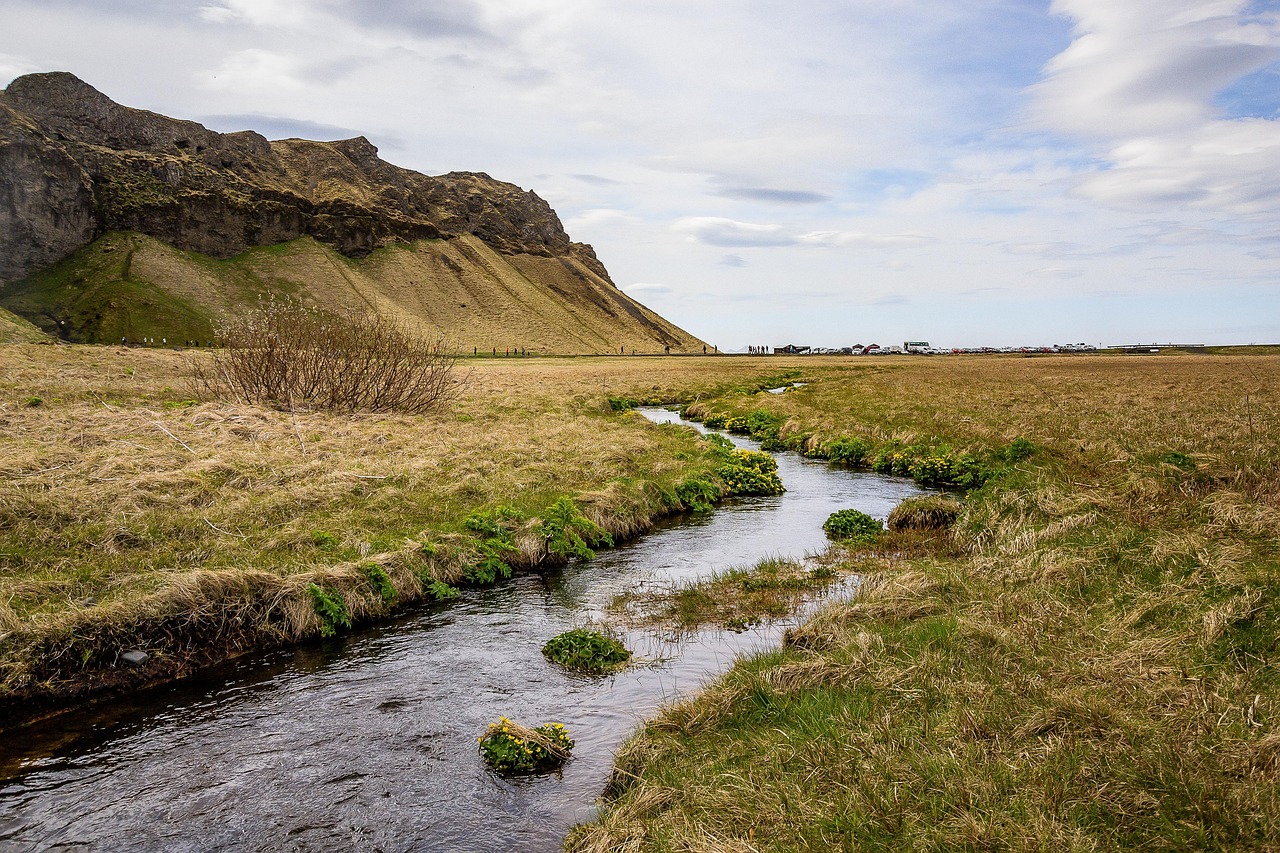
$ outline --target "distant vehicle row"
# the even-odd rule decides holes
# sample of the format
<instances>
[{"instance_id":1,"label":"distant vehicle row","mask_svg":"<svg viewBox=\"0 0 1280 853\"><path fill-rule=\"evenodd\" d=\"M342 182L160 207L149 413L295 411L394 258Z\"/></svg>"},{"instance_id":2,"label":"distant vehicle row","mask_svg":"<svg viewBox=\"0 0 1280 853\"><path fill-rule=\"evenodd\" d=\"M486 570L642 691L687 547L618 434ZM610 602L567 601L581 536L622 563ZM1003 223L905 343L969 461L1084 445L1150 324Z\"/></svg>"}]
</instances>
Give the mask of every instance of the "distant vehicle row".
<instances>
[{"instance_id":1,"label":"distant vehicle row","mask_svg":"<svg viewBox=\"0 0 1280 853\"><path fill-rule=\"evenodd\" d=\"M817 355L884 355L907 354L933 355L1014 353L1046 353L1095 352L1097 347L1082 343L1046 346L1001 347L968 347L948 348L932 347L922 342L909 342L903 346L894 345L883 347L878 344L857 344L847 347L836 348L787 345L774 348L774 354Z\"/></svg>"}]
</instances>

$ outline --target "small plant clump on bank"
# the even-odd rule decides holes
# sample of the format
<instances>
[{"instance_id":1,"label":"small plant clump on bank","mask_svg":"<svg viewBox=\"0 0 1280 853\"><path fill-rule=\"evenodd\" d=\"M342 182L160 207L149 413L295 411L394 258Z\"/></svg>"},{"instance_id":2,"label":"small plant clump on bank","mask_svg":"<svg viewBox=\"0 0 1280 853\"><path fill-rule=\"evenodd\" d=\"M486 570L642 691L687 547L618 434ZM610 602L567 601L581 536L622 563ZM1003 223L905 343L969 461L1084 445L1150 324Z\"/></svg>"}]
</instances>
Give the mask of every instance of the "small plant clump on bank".
<instances>
[{"instance_id":1,"label":"small plant clump on bank","mask_svg":"<svg viewBox=\"0 0 1280 853\"><path fill-rule=\"evenodd\" d=\"M937 495L906 499L892 510L887 520L888 529L892 531L907 530L943 530L953 525L961 512L961 505L955 500Z\"/></svg>"},{"instance_id":2,"label":"small plant clump on bank","mask_svg":"<svg viewBox=\"0 0 1280 853\"><path fill-rule=\"evenodd\" d=\"M563 765L568 759L574 744L566 728L560 723L546 723L530 729L505 717L500 717L498 722L490 724L485 733L478 738L480 752L487 765L498 772L517 774L553 770Z\"/></svg>"},{"instance_id":3,"label":"small plant clump on bank","mask_svg":"<svg viewBox=\"0 0 1280 853\"><path fill-rule=\"evenodd\" d=\"M680 503L688 512L703 512L710 511L720 496L720 492L712 482L704 477L694 477L681 482L676 488L676 496Z\"/></svg>"},{"instance_id":4,"label":"small plant clump on bank","mask_svg":"<svg viewBox=\"0 0 1280 853\"><path fill-rule=\"evenodd\" d=\"M430 598L437 601L447 601L458 597L461 593L459 589L444 582L439 580L431 580L424 588L425 594Z\"/></svg>"},{"instance_id":5,"label":"small plant clump on bank","mask_svg":"<svg viewBox=\"0 0 1280 853\"><path fill-rule=\"evenodd\" d=\"M583 515L573 500L567 497L561 497L544 512L538 531L543 540L548 561L555 563L567 562L571 558L590 560L596 555L591 546L613 547L613 539L603 528Z\"/></svg>"},{"instance_id":6,"label":"small plant clump on bank","mask_svg":"<svg viewBox=\"0 0 1280 853\"><path fill-rule=\"evenodd\" d=\"M473 512L464 520L464 526L479 538L477 559L463 571L463 580L474 585L488 585L511 576L512 568L506 560L517 551L514 540L513 527L522 520L522 515L512 507L501 505L490 510Z\"/></svg>"},{"instance_id":7,"label":"small plant clump on bank","mask_svg":"<svg viewBox=\"0 0 1280 853\"><path fill-rule=\"evenodd\" d=\"M630 659L631 653L618 638L602 632L585 628L567 631L552 638L542 648L543 655L552 661L570 670L577 672L602 674L617 671Z\"/></svg>"},{"instance_id":8,"label":"small plant clump on bank","mask_svg":"<svg viewBox=\"0 0 1280 853\"><path fill-rule=\"evenodd\" d=\"M728 453L717 473L724 483L729 494L737 496L768 495L779 495L786 491L777 473L777 462L770 454L759 451L736 449Z\"/></svg>"},{"instance_id":9,"label":"small plant clump on bank","mask_svg":"<svg viewBox=\"0 0 1280 853\"><path fill-rule=\"evenodd\" d=\"M843 509L831 514L823 524L823 528L829 538L849 544L860 544L872 542L883 532L884 528L880 521L856 509Z\"/></svg>"},{"instance_id":10,"label":"small plant clump on bank","mask_svg":"<svg viewBox=\"0 0 1280 853\"><path fill-rule=\"evenodd\" d=\"M321 637L332 637L342 628L349 629L352 625L349 611L345 600L340 592L324 588L314 583L309 583L306 588L316 613L321 621Z\"/></svg>"}]
</instances>

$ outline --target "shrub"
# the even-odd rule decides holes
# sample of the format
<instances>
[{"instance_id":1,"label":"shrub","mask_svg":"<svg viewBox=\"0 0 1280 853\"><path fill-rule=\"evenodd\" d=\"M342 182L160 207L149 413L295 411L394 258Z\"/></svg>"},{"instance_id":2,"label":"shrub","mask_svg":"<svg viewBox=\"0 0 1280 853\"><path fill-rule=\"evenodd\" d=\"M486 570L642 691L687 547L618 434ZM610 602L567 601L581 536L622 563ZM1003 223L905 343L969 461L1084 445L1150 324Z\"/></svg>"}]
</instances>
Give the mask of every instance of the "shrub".
<instances>
[{"instance_id":1,"label":"shrub","mask_svg":"<svg viewBox=\"0 0 1280 853\"><path fill-rule=\"evenodd\" d=\"M823 524L824 532L832 539L850 543L864 543L874 541L883 531L883 525L876 519L855 509L843 509L831 514Z\"/></svg>"},{"instance_id":2,"label":"shrub","mask_svg":"<svg viewBox=\"0 0 1280 853\"><path fill-rule=\"evenodd\" d=\"M945 529L953 524L960 514L961 506L958 502L941 496L933 495L904 500L896 506L890 514L887 521L888 528L895 531L904 529L927 530Z\"/></svg>"},{"instance_id":3,"label":"shrub","mask_svg":"<svg viewBox=\"0 0 1280 853\"><path fill-rule=\"evenodd\" d=\"M314 609L321 620L321 637L328 637L334 636L339 628L350 628L352 623L345 600L339 592L325 589L314 583L309 583L306 589L307 593L311 596Z\"/></svg>"},{"instance_id":4,"label":"shrub","mask_svg":"<svg viewBox=\"0 0 1280 853\"><path fill-rule=\"evenodd\" d=\"M604 673L616 671L631 658L631 652L615 637L598 631L582 628L562 633L548 641L542 648L542 655L572 671L591 673Z\"/></svg>"},{"instance_id":5,"label":"shrub","mask_svg":"<svg viewBox=\"0 0 1280 853\"><path fill-rule=\"evenodd\" d=\"M302 408L343 411L399 411L422 414L451 401L463 383L456 373L456 357L445 350L442 340L429 341L410 332L388 317L353 312L335 315L309 311L296 302L270 303L263 309L226 322L217 332L223 345L214 357L213 366L196 368L195 383L199 390L215 397L229 397L249 403L261 403L287 410Z\"/></svg>"},{"instance_id":6,"label":"shrub","mask_svg":"<svg viewBox=\"0 0 1280 853\"><path fill-rule=\"evenodd\" d=\"M500 717L499 722L490 724L485 733L478 738L480 752L486 764L498 771L508 773L525 773L558 768L569 758L574 743L565 727L559 723L547 723L531 729L512 721L505 717Z\"/></svg>"}]
</instances>

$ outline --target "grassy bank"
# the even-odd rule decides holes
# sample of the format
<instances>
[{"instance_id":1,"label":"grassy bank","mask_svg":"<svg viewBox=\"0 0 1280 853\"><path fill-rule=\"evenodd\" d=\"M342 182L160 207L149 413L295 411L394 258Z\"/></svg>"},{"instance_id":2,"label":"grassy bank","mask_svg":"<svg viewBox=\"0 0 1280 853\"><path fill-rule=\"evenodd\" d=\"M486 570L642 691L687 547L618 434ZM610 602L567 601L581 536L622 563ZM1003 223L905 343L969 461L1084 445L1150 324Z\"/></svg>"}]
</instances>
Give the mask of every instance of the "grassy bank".
<instances>
[{"instance_id":1,"label":"grassy bank","mask_svg":"<svg viewBox=\"0 0 1280 853\"><path fill-rule=\"evenodd\" d=\"M587 531L590 541L626 539L684 505L679 486L692 477L714 483L719 459L685 430L653 426L608 404L614 399L683 399L757 386L775 363L692 359L490 360L461 366L471 374L464 396L449 411L429 416L290 414L259 407L190 399L190 359L209 354L126 348L16 345L0 348L0 433L0 638L0 727L77 699L175 676L242 651L314 637L428 596L448 595L447 586L483 578L477 568L494 556L518 569L554 565L574 552L569 532ZM120 656L133 649L150 655L145 667L126 667Z\"/></svg>"},{"instance_id":2,"label":"grassy bank","mask_svg":"<svg viewBox=\"0 0 1280 853\"><path fill-rule=\"evenodd\" d=\"M831 554L833 570L862 573L864 581L850 601L828 605L774 652L743 661L698 697L666 709L621 750L599 821L574 832L568 850L1280 849L1280 649L1280 357L1127 357L895 360L859 365L788 394L704 401L697 414L749 419L785 445L937 481L981 472L952 531L900 549L879 544Z\"/></svg>"}]
</instances>

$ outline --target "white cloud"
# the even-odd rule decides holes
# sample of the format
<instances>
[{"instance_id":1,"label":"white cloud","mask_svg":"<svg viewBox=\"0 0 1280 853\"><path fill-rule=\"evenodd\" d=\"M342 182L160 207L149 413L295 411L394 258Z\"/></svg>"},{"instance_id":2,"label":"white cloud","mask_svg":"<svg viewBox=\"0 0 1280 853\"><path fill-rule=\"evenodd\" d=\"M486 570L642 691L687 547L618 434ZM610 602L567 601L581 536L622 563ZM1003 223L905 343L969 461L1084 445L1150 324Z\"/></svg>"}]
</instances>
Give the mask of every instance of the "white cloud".
<instances>
[{"instance_id":1,"label":"white cloud","mask_svg":"<svg viewBox=\"0 0 1280 853\"><path fill-rule=\"evenodd\" d=\"M1074 42L1046 66L1046 79L1032 88L1034 112L1043 126L1097 140L1109 167L1080 174L1074 189L1085 199L1138 210L1157 210L1171 205L1238 213L1280 210L1280 186L1269 178L1280 161L1280 123L1263 119L1225 119L1218 116L1212 101L1216 94L1241 76L1280 60L1280 25L1275 18L1245 18L1249 5L1241 0L1144 0L1122 3L1105 0L1055 0L1053 10L1075 20Z\"/></svg>"},{"instance_id":2,"label":"white cloud","mask_svg":"<svg viewBox=\"0 0 1280 853\"><path fill-rule=\"evenodd\" d=\"M1144 323L1153 304L1182 306L1188 324L1235 329L1233 314L1280 316L1277 124L1264 118L1225 119L1213 99L1242 74L1276 60L1280 37L1267 15L1244 18L1244 0L1057 0L1053 16L1026 0L974 0L962 3L824 0L777 9L758 4L693 4L669 0L457 0L450 4L429 0L183 0L162 8L140 0L0 0L0 73L69 69L120 102L180 117L245 117L282 135L367 135L391 162L433 174L470 168L536 191L554 205L573 239L592 243L614 278L669 318L718 343L861 338L1023 343L1063 328L1062 340L1096 338L1068 322ZM1163 299L1179 287L1198 288L1199 301ZM1244 282L1252 289L1234 302L1219 297ZM1093 290L1120 294L1100 312Z\"/></svg>"},{"instance_id":3,"label":"white cloud","mask_svg":"<svg viewBox=\"0 0 1280 853\"><path fill-rule=\"evenodd\" d=\"M855 231L819 231L799 232L787 229L780 225L752 223L717 217L685 217L673 224L673 229L686 235L692 240L712 246L727 247L772 247L805 246L827 248L861 248L878 249L919 245L927 240L924 236L909 234L873 234Z\"/></svg>"},{"instance_id":4,"label":"white cloud","mask_svg":"<svg viewBox=\"0 0 1280 853\"><path fill-rule=\"evenodd\" d=\"M781 226L774 224L758 224L717 217L685 217L674 223L673 229L687 235L691 239L708 245L724 247L773 247L794 245L798 240L794 235L787 234Z\"/></svg>"},{"instance_id":5,"label":"white cloud","mask_svg":"<svg viewBox=\"0 0 1280 853\"><path fill-rule=\"evenodd\" d=\"M572 231L597 227L625 225L639 221L636 217L624 211L615 209L602 208L584 210L562 221L566 229Z\"/></svg>"},{"instance_id":6,"label":"white cloud","mask_svg":"<svg viewBox=\"0 0 1280 853\"><path fill-rule=\"evenodd\" d=\"M4 53L0 53L0 82L5 84L18 76L40 70L39 66L22 56Z\"/></svg>"},{"instance_id":7,"label":"white cloud","mask_svg":"<svg viewBox=\"0 0 1280 853\"><path fill-rule=\"evenodd\" d=\"M268 50L253 48L230 55L223 60L206 85L210 88L241 92L259 91L273 94L285 90L299 90L305 87L301 73L301 63L294 57Z\"/></svg>"}]
</instances>

